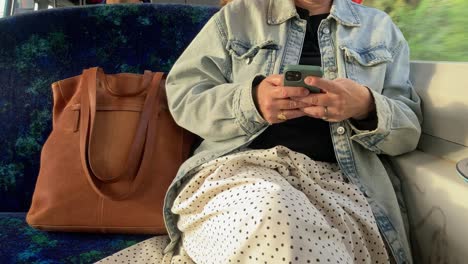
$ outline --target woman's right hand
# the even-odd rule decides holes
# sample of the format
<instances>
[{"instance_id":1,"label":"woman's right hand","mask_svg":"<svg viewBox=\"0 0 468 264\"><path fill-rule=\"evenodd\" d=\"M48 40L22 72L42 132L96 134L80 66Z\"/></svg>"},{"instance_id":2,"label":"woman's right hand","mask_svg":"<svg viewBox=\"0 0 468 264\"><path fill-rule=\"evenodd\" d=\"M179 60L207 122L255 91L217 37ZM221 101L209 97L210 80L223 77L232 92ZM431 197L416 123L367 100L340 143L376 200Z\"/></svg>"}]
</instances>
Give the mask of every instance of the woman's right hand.
<instances>
[{"instance_id":1,"label":"woman's right hand","mask_svg":"<svg viewBox=\"0 0 468 264\"><path fill-rule=\"evenodd\" d=\"M280 123L290 119L297 118L306 115L300 108L308 107L308 104L298 101L291 100L290 97L304 97L310 94L306 88L300 87L288 87L282 86L284 76L276 74L275 75L271 75L262 80L260 84L254 88L254 100L263 118L270 124Z\"/></svg>"}]
</instances>

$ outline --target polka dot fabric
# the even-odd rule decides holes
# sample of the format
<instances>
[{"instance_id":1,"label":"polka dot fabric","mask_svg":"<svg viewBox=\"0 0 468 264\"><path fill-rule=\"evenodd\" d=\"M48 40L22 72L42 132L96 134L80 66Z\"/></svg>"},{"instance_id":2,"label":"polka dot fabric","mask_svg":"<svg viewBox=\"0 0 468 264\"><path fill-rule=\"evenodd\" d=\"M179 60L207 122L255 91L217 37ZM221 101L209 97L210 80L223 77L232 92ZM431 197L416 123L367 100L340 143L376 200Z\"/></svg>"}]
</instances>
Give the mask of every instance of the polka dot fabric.
<instances>
[{"instance_id":1,"label":"polka dot fabric","mask_svg":"<svg viewBox=\"0 0 468 264\"><path fill-rule=\"evenodd\" d=\"M313 161L306 156L283 147L279 146L268 150L252 150L227 156L205 164L183 188L172 207L172 211L179 215L178 227L182 232L182 246L194 263L389 263L389 258L369 205L357 187L345 181L337 164Z\"/></svg>"},{"instance_id":2,"label":"polka dot fabric","mask_svg":"<svg viewBox=\"0 0 468 264\"><path fill-rule=\"evenodd\" d=\"M95 263L100 264L136 264L134 263L149 264L195 264L187 254L183 248L179 249L175 255L173 251L165 255L163 252L166 246L168 245L170 240L168 236L157 236L144 241L116 253Z\"/></svg>"},{"instance_id":3,"label":"polka dot fabric","mask_svg":"<svg viewBox=\"0 0 468 264\"><path fill-rule=\"evenodd\" d=\"M150 263L154 263L169 264L170 262L171 255L169 255L164 258L163 250L169 242L169 236L158 236L146 240L116 253L95 263L104 264L113 264L120 263L118 264Z\"/></svg>"},{"instance_id":4,"label":"polka dot fabric","mask_svg":"<svg viewBox=\"0 0 468 264\"><path fill-rule=\"evenodd\" d=\"M211 263L215 264L228 263L389 263L389 258L369 205L357 187L345 181L337 164L313 161L306 156L283 147L279 146L268 150L248 150L223 157L200 166L193 176L183 187L173 205L172 211L179 216L178 227L182 232L182 238L177 252L162 256L163 246L157 246L154 241L148 240L151 246L143 242L107 258L105 263L173 263L198 264Z\"/></svg>"}]
</instances>

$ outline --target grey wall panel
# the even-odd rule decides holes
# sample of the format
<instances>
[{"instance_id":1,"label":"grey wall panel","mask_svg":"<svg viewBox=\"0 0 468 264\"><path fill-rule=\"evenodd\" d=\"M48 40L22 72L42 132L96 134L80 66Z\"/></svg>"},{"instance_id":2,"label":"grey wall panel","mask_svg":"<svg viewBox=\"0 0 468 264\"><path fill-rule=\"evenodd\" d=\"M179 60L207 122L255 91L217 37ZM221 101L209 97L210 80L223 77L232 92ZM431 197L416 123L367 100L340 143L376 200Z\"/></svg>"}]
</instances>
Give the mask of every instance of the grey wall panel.
<instances>
[{"instance_id":1,"label":"grey wall panel","mask_svg":"<svg viewBox=\"0 0 468 264\"><path fill-rule=\"evenodd\" d=\"M429 135L468 147L468 63L449 63L441 62L437 63L431 62L411 62L411 78L414 85L423 102L423 111L424 115L423 132Z\"/></svg>"},{"instance_id":2,"label":"grey wall panel","mask_svg":"<svg viewBox=\"0 0 468 264\"><path fill-rule=\"evenodd\" d=\"M410 231L412 238L414 264L429 264L444 263L448 264L467 263L468 255L468 229L466 225L468 218L468 184L456 172L453 162L418 151L394 158L394 165L402 182L410 223Z\"/></svg>"},{"instance_id":3,"label":"grey wall panel","mask_svg":"<svg viewBox=\"0 0 468 264\"><path fill-rule=\"evenodd\" d=\"M456 162L468 157L468 63L428 62L417 62L411 62L411 79L422 100L424 117L423 134L417 151L393 158L393 165L402 182L409 217L415 263L465 263L468 256L468 230L465 226L468 220L468 185L456 171Z\"/></svg>"}]
</instances>

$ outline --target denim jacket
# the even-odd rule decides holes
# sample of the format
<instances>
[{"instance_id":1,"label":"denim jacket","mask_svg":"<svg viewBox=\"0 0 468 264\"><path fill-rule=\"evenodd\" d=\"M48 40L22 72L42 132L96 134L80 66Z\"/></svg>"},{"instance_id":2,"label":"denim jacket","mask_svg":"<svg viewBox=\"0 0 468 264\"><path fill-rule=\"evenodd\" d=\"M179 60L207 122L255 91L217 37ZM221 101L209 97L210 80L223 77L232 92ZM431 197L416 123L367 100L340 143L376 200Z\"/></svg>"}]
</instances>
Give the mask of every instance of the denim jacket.
<instances>
[{"instance_id":1,"label":"denim jacket","mask_svg":"<svg viewBox=\"0 0 468 264\"><path fill-rule=\"evenodd\" d=\"M171 241L165 252L174 249L181 235L176 226L177 216L171 213L171 206L180 188L190 177L198 166L213 159L247 147L249 143L266 129L269 125L262 117L256 108L252 95L252 84L256 77L282 73L285 65L299 62L306 30L306 21L301 19L297 13L293 0L236 0L224 7L211 18L177 61L167 77L166 87L170 111L179 125L200 136L203 140L192 157L183 164L166 195L164 212L166 224ZM334 0L329 16L319 25L318 36L324 74L327 79L348 78L370 88L375 101L377 116L377 128L373 130L361 130L348 120L330 123L330 131L338 163L345 176L363 192L372 208L377 224L397 263L413 263L403 219L392 183L380 157L398 155L415 149L421 133L421 119L420 101L409 80L409 49L403 35L386 14L375 9L356 4L349 0Z\"/></svg>"}]
</instances>

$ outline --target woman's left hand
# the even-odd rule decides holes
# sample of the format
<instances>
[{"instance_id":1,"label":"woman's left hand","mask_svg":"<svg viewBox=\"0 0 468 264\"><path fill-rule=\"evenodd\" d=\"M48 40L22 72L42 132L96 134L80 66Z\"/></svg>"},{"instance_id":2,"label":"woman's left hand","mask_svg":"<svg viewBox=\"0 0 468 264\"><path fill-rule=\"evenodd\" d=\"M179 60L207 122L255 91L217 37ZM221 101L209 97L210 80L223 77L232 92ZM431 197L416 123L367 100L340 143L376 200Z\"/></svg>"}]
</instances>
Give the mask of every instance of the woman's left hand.
<instances>
[{"instance_id":1,"label":"woman's left hand","mask_svg":"<svg viewBox=\"0 0 468 264\"><path fill-rule=\"evenodd\" d=\"M333 80L329 80L318 77L309 76L305 80L306 84L320 88L323 93L312 93L305 97L295 97L290 99L308 104L310 106L300 109L308 115L315 118L320 118L327 121L333 122L337 122L352 118L357 120L361 120L367 118L370 112L375 111L375 104L371 93L368 88L349 79L342 78Z\"/></svg>"}]
</instances>

